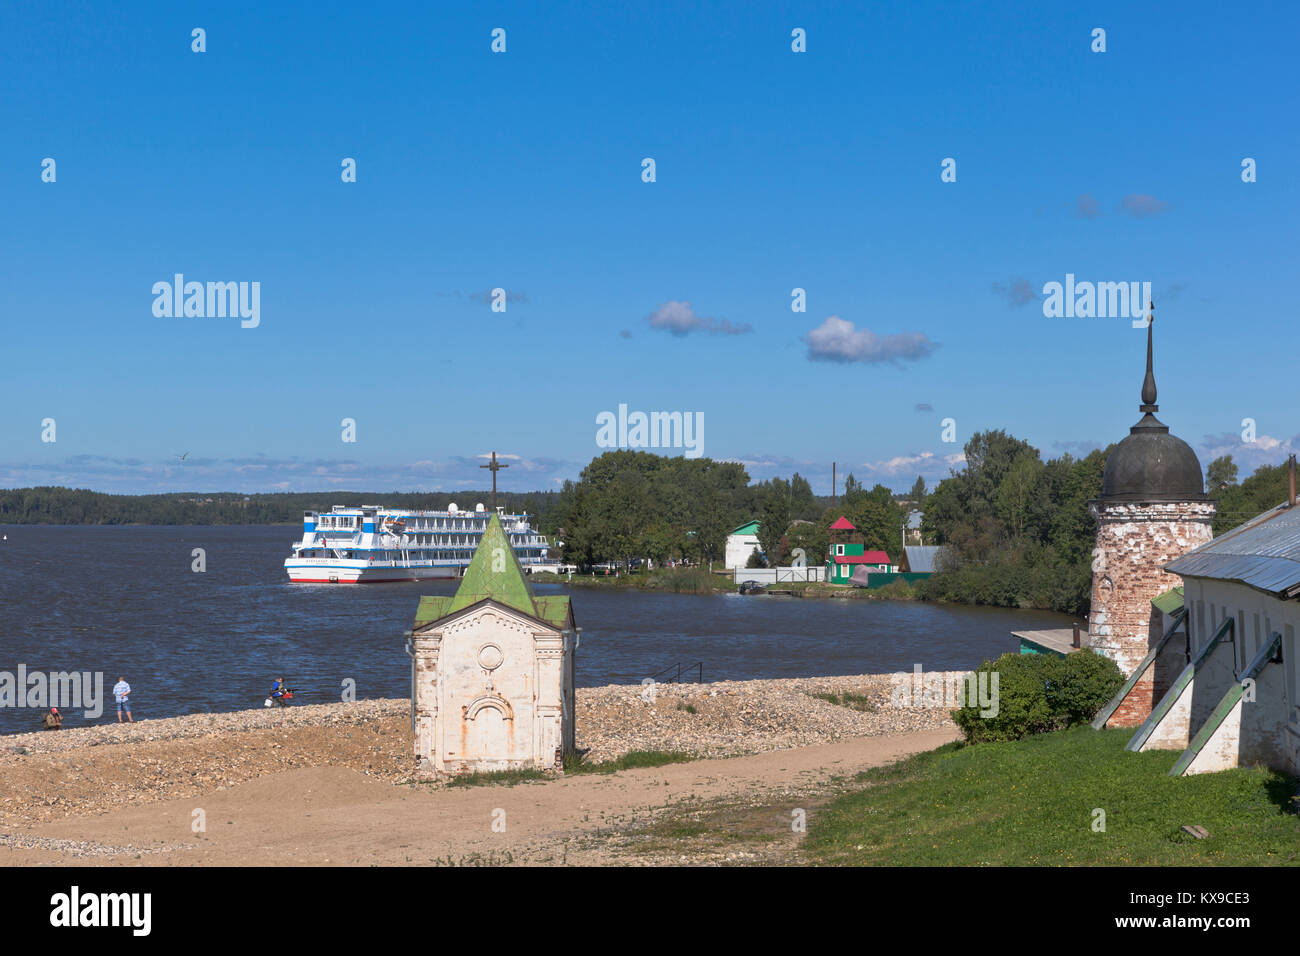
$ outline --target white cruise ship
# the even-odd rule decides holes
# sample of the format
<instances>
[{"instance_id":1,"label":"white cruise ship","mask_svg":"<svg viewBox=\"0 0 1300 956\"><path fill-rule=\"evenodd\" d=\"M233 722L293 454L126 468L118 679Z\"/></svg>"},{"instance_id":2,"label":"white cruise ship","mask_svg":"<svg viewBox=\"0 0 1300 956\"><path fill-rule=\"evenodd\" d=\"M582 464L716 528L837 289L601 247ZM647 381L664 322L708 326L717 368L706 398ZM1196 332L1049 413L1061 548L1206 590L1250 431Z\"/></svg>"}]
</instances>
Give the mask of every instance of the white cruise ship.
<instances>
[{"instance_id":1,"label":"white cruise ship","mask_svg":"<svg viewBox=\"0 0 1300 956\"><path fill-rule=\"evenodd\" d=\"M469 563L491 516L481 503L472 511L461 511L453 502L446 511L402 511L379 506L344 507L335 505L330 512L304 512L303 537L292 545L292 554L284 563L291 583L362 583L407 581L459 577ZM525 571L552 567L545 537L533 530L526 515L507 515L499 508L500 520Z\"/></svg>"}]
</instances>

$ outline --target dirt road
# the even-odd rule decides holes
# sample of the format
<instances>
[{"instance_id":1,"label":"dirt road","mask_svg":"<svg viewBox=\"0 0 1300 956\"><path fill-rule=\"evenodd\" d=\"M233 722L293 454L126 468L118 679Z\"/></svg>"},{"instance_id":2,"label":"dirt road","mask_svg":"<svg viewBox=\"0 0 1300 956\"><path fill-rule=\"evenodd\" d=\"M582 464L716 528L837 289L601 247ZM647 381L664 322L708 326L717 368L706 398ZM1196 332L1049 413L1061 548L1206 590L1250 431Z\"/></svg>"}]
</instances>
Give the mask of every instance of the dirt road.
<instances>
[{"instance_id":1,"label":"dirt road","mask_svg":"<svg viewBox=\"0 0 1300 956\"><path fill-rule=\"evenodd\" d=\"M785 862L796 852L799 836L791 827L792 812L826 795L834 780L956 739L953 728L860 738L745 756L703 760L608 774L584 774L516 784L450 788L394 782L335 765L301 767L265 774L229 787L213 787L156 802L119 806L99 815L74 815L28 828L7 827L0 841L0 865L230 865L633 864L679 862ZM712 836L725 817L727 827L744 826L765 833L760 849Z\"/></svg>"}]
</instances>

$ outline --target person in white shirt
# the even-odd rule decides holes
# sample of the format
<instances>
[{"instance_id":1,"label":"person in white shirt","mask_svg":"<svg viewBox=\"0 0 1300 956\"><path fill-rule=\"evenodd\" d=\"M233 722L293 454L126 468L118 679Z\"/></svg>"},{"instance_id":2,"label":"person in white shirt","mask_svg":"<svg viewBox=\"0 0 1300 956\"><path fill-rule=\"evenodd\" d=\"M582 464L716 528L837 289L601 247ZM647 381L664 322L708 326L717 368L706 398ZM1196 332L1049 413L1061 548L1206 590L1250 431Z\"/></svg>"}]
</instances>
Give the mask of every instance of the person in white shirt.
<instances>
[{"instance_id":1,"label":"person in white shirt","mask_svg":"<svg viewBox=\"0 0 1300 956\"><path fill-rule=\"evenodd\" d=\"M119 681L113 686L113 691L117 705L117 714L118 722L122 721L123 712L125 712L128 722L133 722L130 706L129 697L131 689L124 677L119 677Z\"/></svg>"}]
</instances>

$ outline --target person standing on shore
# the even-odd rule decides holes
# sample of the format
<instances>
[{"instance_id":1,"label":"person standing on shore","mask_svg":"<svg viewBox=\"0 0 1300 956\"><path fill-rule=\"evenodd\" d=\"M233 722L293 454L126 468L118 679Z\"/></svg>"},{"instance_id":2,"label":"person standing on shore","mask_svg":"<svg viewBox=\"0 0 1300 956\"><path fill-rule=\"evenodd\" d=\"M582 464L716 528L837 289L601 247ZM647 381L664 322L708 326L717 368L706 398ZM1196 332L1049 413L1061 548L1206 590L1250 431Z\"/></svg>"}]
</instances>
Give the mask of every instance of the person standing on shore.
<instances>
[{"instance_id":1,"label":"person standing on shore","mask_svg":"<svg viewBox=\"0 0 1300 956\"><path fill-rule=\"evenodd\" d=\"M113 686L113 691L117 705L117 716L118 722L122 722L122 715L125 711L128 722L133 722L130 706L129 697L131 689L124 676L120 676L118 682Z\"/></svg>"}]
</instances>

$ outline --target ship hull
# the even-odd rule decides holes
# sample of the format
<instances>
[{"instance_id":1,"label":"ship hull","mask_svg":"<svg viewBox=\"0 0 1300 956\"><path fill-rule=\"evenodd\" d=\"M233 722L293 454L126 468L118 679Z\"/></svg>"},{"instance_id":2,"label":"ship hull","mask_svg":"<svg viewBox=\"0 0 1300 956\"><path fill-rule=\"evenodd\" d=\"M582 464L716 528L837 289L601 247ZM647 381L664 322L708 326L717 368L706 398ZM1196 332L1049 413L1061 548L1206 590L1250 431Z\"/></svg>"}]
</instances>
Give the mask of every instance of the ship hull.
<instances>
[{"instance_id":1,"label":"ship hull","mask_svg":"<svg viewBox=\"0 0 1300 956\"><path fill-rule=\"evenodd\" d=\"M286 566L290 583L350 584L367 583L389 583L457 578L461 572L459 566L407 567L348 567L308 565Z\"/></svg>"}]
</instances>

